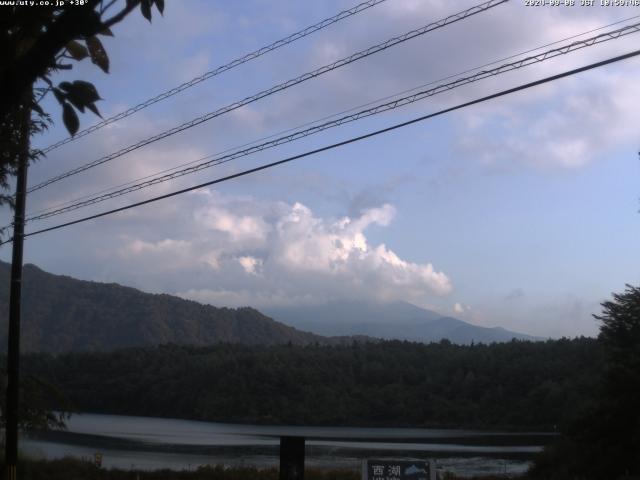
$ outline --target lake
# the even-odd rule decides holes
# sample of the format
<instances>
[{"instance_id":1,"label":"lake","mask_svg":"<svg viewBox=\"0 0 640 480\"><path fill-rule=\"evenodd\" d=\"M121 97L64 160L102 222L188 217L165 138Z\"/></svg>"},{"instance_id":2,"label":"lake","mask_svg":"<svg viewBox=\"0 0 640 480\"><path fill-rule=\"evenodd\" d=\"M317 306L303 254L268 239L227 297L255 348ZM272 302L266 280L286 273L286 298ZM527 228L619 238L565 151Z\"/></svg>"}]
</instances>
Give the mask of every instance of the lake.
<instances>
[{"instance_id":1,"label":"lake","mask_svg":"<svg viewBox=\"0 0 640 480\"><path fill-rule=\"evenodd\" d=\"M301 436L306 438L306 465L321 468L348 468L359 469L362 459L369 457L384 457L404 459L436 459L439 470L448 470L461 475L500 473L517 474L526 471L534 454L554 437L548 433L514 433L444 429L325 427L242 425L159 418L93 414L75 414L67 423L67 431L25 434L21 440L21 450L30 456L42 458L58 458L69 456L92 459L95 453L103 453L103 467L150 470L164 468L187 470L206 464L241 465L263 467L278 466L279 436Z\"/></svg>"}]
</instances>

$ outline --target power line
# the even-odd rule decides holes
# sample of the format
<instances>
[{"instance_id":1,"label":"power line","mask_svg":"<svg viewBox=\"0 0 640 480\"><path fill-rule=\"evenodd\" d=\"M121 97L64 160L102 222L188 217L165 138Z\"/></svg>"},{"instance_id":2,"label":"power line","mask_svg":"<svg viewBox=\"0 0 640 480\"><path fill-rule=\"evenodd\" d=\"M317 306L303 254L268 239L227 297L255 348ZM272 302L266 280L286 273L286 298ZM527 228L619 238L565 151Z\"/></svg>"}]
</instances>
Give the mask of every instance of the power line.
<instances>
[{"instance_id":1,"label":"power line","mask_svg":"<svg viewBox=\"0 0 640 480\"><path fill-rule=\"evenodd\" d=\"M36 235L70 226L148 204L195 190L241 177L319 153L366 139L457 110L527 89L620 61L640 55L640 49L628 53L557 74L524 84L432 113L362 135L277 161L183 189L135 203L43 229L27 233L24 237ZM0 244L0 245L13 241L9 239Z\"/></svg>"},{"instance_id":2,"label":"power line","mask_svg":"<svg viewBox=\"0 0 640 480\"><path fill-rule=\"evenodd\" d=\"M265 54L285 46L347 18L370 8L387 0L369 0L305 28L288 36L231 61L178 86L157 95L139 104L78 132L74 135L61 140L41 150L45 154L63 145L85 136L106 126L131 115L158 102L166 99L211 78L257 58Z\"/></svg>"},{"instance_id":3,"label":"power line","mask_svg":"<svg viewBox=\"0 0 640 480\"><path fill-rule=\"evenodd\" d=\"M37 215L33 215L26 219L27 222L44 219L72 211L111 199L211 167L216 166L258 152L300 139L338 126L414 103L425 98L494 76L535 64L584 48L622 37L632 33L640 32L640 22L625 27L553 49L487 70L483 70L473 75L456 79L457 80L422 91L348 115L256 145L221 156L217 154L207 156L200 159L198 164L142 182L84 200Z\"/></svg>"},{"instance_id":4,"label":"power line","mask_svg":"<svg viewBox=\"0 0 640 480\"><path fill-rule=\"evenodd\" d=\"M29 216L28 221L43 219L107 200L192 173L270 148L292 141L350 122L409 104L433 95L492 76L496 75L544 61L559 55L564 54L625 35L640 31L640 23L634 25L626 26L618 30L580 41L508 64L499 67L491 70L482 71L470 77L460 78L453 82L381 105L304 130L258 145L201 163L192 167L124 188L61 208L56 209L40 215ZM191 163L200 162L215 156L209 155Z\"/></svg>"},{"instance_id":5,"label":"power line","mask_svg":"<svg viewBox=\"0 0 640 480\"><path fill-rule=\"evenodd\" d=\"M493 61L466 70L458 73L446 76L395 94L386 96L345 110L274 133L224 150L211 155L172 167L141 177L92 193L56 204L49 207L30 212L31 217L82 201L89 198L119 189L123 187L191 165L201 162L207 158L220 155L264 141L333 118L340 116L371 105L415 91L428 86L464 75L474 71L539 50L598 31L632 20L640 18L640 15L635 15L577 34L573 35Z\"/></svg>"},{"instance_id":6,"label":"power line","mask_svg":"<svg viewBox=\"0 0 640 480\"><path fill-rule=\"evenodd\" d=\"M490 0L488 1L419 28L408 32L334 62L250 96L214 111L201 116L117 151L59 175L53 177L30 188L28 194L51 184L112 160L137 149L193 127L258 100L286 89L382 51L414 38L477 14L504 3L510 0Z\"/></svg>"}]
</instances>

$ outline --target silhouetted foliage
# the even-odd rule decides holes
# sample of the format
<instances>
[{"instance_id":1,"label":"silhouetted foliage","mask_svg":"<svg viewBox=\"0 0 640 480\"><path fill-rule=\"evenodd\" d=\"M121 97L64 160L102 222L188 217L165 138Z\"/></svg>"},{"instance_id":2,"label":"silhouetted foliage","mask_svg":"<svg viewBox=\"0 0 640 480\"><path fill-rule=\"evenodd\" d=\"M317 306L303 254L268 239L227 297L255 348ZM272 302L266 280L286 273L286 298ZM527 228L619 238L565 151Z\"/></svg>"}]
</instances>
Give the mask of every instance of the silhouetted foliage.
<instances>
[{"instance_id":1,"label":"silhouetted foliage","mask_svg":"<svg viewBox=\"0 0 640 480\"><path fill-rule=\"evenodd\" d=\"M592 393L592 407L565 428L563 438L556 444L548 448L538 459L531 473L535 478L554 479L578 478L585 479L624 479L640 478L640 288L628 286L623 294L613 294L613 301L604 302L602 314L595 316L601 323L598 341L604 356L604 365L601 377L597 378Z\"/></svg>"},{"instance_id":2,"label":"silhouetted foliage","mask_svg":"<svg viewBox=\"0 0 640 480\"><path fill-rule=\"evenodd\" d=\"M21 5L19 1L14 5L2 5L0 16L0 95L3 99L0 106L0 188L7 189L8 178L16 173L18 154L25 144L22 132L22 116L34 114L33 125L29 130L29 136L40 131L50 123L50 116L39 106L43 97L52 92L62 108L62 119L70 134L74 135L79 129L78 111L82 113L87 109L99 116L96 104L100 97L94 85L85 81L65 81L56 86L51 79L51 75L60 70L71 70L74 62L87 58L105 72L109 72L109 58L99 36L112 36L111 27L123 20L130 12L139 7L144 17L151 21L151 10L154 5L162 13L164 9L164 0L133 0L119 1L97 0L84 0L80 6L71 2L46 2L50 5ZM33 161L41 155L37 150L31 150L28 160ZM11 203L10 195L2 194L0 198L0 203Z\"/></svg>"},{"instance_id":3,"label":"silhouetted foliage","mask_svg":"<svg viewBox=\"0 0 640 480\"><path fill-rule=\"evenodd\" d=\"M65 396L55 385L40 377L32 375L24 375L20 382L19 424L20 429L36 430L62 429L66 427L65 420L69 418L69 404ZM4 426L6 422L5 413L6 395L0 395L0 425ZM6 368L5 359L1 358L1 369L4 373ZM6 390L6 374L2 379L2 391ZM52 410L53 404L57 407L56 411Z\"/></svg>"}]
</instances>

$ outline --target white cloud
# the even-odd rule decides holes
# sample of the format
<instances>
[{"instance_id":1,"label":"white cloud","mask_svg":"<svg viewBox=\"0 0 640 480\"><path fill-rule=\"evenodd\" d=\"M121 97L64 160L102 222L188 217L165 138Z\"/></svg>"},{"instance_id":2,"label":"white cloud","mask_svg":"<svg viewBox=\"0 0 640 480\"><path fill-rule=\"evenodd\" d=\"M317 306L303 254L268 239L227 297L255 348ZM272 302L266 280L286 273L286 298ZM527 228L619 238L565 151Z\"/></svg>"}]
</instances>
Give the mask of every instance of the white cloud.
<instances>
[{"instance_id":1,"label":"white cloud","mask_svg":"<svg viewBox=\"0 0 640 480\"><path fill-rule=\"evenodd\" d=\"M577 78L568 83L572 91L559 90L535 108L488 109L483 113L476 111L463 128L459 137L459 151L490 167L513 167L523 166L547 169L573 170L585 166L620 145L637 143L640 138L635 125L639 95L634 89L624 88L626 77L635 77L640 73L640 69L631 67L626 75L622 73L593 73L587 83Z\"/></svg>"},{"instance_id":2,"label":"white cloud","mask_svg":"<svg viewBox=\"0 0 640 480\"><path fill-rule=\"evenodd\" d=\"M322 218L302 203L259 202L250 197L232 197L208 191L182 198L184 210L192 210L191 218L174 238L153 239L125 237L117 256L126 261L129 269L139 264L139 269L151 276L171 270L173 274L166 281L165 290L175 291L186 297L217 304L257 306L278 303L314 303L339 298L348 298L420 301L449 293L452 288L448 275L435 269L431 263L415 263L404 259L384 244L371 245L365 231L373 225L389 226L396 210L388 204L366 210L357 216L337 218ZM169 225L176 212L168 212L164 222Z\"/></svg>"},{"instance_id":3,"label":"white cloud","mask_svg":"<svg viewBox=\"0 0 640 480\"><path fill-rule=\"evenodd\" d=\"M210 208L202 209L196 212L194 216L197 223L204 228L225 233L232 241L245 241L254 240L260 242L264 241L270 227L258 216L244 215L238 215L224 208L213 206L208 207Z\"/></svg>"},{"instance_id":4,"label":"white cloud","mask_svg":"<svg viewBox=\"0 0 640 480\"><path fill-rule=\"evenodd\" d=\"M189 246L187 241L167 239L153 243L137 239L132 241L125 247L124 252L126 254L138 254L150 252L153 253L166 253L175 255Z\"/></svg>"},{"instance_id":5,"label":"white cloud","mask_svg":"<svg viewBox=\"0 0 640 480\"><path fill-rule=\"evenodd\" d=\"M262 264L262 260L249 256L243 256L238 258L238 261L245 271L246 273L253 274L258 274L259 269Z\"/></svg>"},{"instance_id":6,"label":"white cloud","mask_svg":"<svg viewBox=\"0 0 640 480\"><path fill-rule=\"evenodd\" d=\"M371 188L370 176L346 164L335 168L335 177L327 176L316 164L262 175L224 186L225 191L246 191L268 178L289 202L265 202L204 192L103 219L84 243L87 255L61 253L69 245L77 245L76 230L63 230L40 243L40 258L59 263L61 273L74 264L79 276L93 277L98 270L106 278L154 291L183 292L184 296L219 304L311 303L338 296L402 299L422 304L451 290L449 278L429 263L411 262L392 245L372 241L369 229L389 226L395 211L386 201L402 204L404 199L374 190L373 198L356 199L346 218L329 218L319 210L345 200L335 194L349 181L355 189ZM577 8L531 10L511 1L484 14L480 14L242 108L230 114L138 150L105 165L30 195L29 208L34 210L165 169L427 82L630 16L629 9ZM454 144L463 162L478 161L487 168L540 169L573 172L634 142L638 146L637 108L640 98L632 85L640 72L634 60L460 111L442 121L432 132L433 152L445 152ZM178 2L151 26L137 12L115 29L116 37L103 39L113 63L109 77L86 60L55 80L82 78L94 82L105 99L99 106L105 117L132 106L191 77L334 13L336 3L314 2L313 8L273 1L268 8L251 1L232 4L196 1L196 7ZM77 166L390 37L476 4L474 0L448 1L394 0L202 84L53 152L29 171L33 184ZM431 111L635 48L636 35L461 88L387 115L381 125ZM82 212L92 213L216 177L221 170L206 170ZM282 151L296 153L368 130L371 124L364 121L302 141ZM387 150L402 151L407 163L416 160L411 148L421 144L418 135L406 146L404 136L378 137ZM42 146L66 136L56 101L49 99L56 125L33 144ZM254 156L256 164L281 154L274 151ZM403 214L418 215L422 204L417 202ZM457 265L450 266L474 272L473 262ZM548 314L549 322L565 314L559 309ZM89 115L82 118L83 128L97 121ZM365 141L353 155L368 154ZM414 187L406 189L407 201L418 192ZM112 233L126 230L118 244ZM500 312L492 311L488 321L495 322ZM443 298L442 309L451 309L451 302ZM475 301L471 317L483 307ZM457 155L441 155L451 164ZM505 322L518 313L501 316ZM304 205L292 201L304 197Z\"/></svg>"}]
</instances>

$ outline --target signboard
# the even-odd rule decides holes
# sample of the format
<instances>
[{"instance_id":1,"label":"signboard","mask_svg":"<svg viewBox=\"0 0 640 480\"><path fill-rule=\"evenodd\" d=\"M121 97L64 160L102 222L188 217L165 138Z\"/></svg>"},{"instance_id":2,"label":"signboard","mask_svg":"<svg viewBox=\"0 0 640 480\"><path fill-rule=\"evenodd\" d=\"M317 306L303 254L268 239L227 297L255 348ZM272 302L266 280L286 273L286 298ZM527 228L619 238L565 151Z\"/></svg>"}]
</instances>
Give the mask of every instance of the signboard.
<instances>
[{"instance_id":1,"label":"signboard","mask_svg":"<svg viewBox=\"0 0 640 480\"><path fill-rule=\"evenodd\" d=\"M415 461L384 459L371 459L363 461L362 480L435 480L435 468L430 461Z\"/></svg>"}]
</instances>

